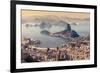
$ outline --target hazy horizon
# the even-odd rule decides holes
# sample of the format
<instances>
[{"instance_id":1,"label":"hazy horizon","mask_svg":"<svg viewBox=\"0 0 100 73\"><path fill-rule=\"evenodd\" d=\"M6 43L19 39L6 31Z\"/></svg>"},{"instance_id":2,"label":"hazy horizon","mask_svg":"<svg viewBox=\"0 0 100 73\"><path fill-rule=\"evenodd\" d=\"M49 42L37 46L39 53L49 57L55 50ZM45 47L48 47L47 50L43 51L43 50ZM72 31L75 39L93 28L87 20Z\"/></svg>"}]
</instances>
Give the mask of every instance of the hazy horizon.
<instances>
[{"instance_id":1,"label":"hazy horizon","mask_svg":"<svg viewBox=\"0 0 100 73\"><path fill-rule=\"evenodd\" d=\"M66 11L67 12L63 11L65 12L61 11L56 12L58 11L40 11L36 10L38 11L34 10L36 11L32 10L22 10L22 17L26 17L37 16L51 16L64 17L74 18L83 19L90 19L90 14L85 12L68 12Z\"/></svg>"}]
</instances>

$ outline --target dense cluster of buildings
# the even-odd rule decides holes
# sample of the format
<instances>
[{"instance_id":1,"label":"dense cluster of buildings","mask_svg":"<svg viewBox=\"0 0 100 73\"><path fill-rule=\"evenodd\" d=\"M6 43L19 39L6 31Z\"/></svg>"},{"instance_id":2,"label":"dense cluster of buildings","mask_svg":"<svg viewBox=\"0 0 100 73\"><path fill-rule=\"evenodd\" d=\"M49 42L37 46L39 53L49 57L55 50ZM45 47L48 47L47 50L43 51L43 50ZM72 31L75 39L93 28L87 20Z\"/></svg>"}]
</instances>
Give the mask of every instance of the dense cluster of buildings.
<instances>
[{"instance_id":1,"label":"dense cluster of buildings","mask_svg":"<svg viewBox=\"0 0 100 73\"><path fill-rule=\"evenodd\" d=\"M56 61L71 61L75 60L73 61L78 60L89 60L90 58L90 43L89 39L90 41L89 37L80 37L82 38L78 37L80 38L74 38L72 41L62 45L62 47L57 46L56 48L38 48L33 46L35 45L30 44L31 40L27 39L25 39L23 40L21 46L22 44L21 49L21 59L22 63L29 62L41 62Z\"/></svg>"}]
</instances>

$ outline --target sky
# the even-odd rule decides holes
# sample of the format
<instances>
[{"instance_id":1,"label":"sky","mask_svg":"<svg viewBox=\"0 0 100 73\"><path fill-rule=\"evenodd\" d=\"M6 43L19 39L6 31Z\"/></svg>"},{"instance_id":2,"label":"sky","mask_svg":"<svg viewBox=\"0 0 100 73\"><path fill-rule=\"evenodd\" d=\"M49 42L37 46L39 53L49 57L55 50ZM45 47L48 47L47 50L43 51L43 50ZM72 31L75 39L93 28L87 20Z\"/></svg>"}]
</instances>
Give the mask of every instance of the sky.
<instances>
[{"instance_id":1,"label":"sky","mask_svg":"<svg viewBox=\"0 0 100 73\"><path fill-rule=\"evenodd\" d=\"M21 13L22 13L22 17L28 17L33 16L31 17L35 16L33 17L42 16L60 16L65 17L74 18L85 19L89 19L90 18L90 14L89 13L77 12L64 12L58 11L60 12L52 11L41 11L27 10L22 10Z\"/></svg>"}]
</instances>

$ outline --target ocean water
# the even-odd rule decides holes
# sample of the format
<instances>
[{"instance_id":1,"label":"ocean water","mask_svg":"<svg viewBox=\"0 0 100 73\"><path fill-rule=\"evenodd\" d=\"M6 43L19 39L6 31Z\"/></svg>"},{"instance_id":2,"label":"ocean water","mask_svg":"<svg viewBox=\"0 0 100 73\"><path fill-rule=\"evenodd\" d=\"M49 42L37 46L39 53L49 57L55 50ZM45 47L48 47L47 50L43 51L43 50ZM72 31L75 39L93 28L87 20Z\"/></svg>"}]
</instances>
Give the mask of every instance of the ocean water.
<instances>
[{"instance_id":1,"label":"ocean water","mask_svg":"<svg viewBox=\"0 0 100 73\"><path fill-rule=\"evenodd\" d=\"M56 48L57 46L61 46L62 43L63 45L66 41L61 38L57 37L52 37L47 35L41 34L41 31L46 30L52 33L59 32L65 29L67 27L64 25L52 25L49 27L47 26L43 28L40 27L40 25L36 26L34 25L37 23L30 23L32 22L28 23L30 24L26 23L22 24L22 28L21 26L22 30L22 39L24 37L33 39L34 40L40 40L42 43L37 47L46 48ZM80 36L84 36L89 35L90 31L90 25L89 21L83 21L81 22L77 25L71 25L71 29L75 30ZM26 26L26 24L30 25L28 26Z\"/></svg>"}]
</instances>

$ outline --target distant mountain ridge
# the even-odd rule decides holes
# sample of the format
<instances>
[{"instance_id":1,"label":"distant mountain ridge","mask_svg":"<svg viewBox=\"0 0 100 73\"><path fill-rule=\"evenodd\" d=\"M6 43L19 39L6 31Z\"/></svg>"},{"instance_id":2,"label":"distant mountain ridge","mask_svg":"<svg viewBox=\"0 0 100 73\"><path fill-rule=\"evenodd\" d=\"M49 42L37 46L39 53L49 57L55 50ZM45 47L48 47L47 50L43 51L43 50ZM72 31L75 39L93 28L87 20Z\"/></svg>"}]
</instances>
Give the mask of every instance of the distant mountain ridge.
<instances>
[{"instance_id":1,"label":"distant mountain ridge","mask_svg":"<svg viewBox=\"0 0 100 73\"><path fill-rule=\"evenodd\" d=\"M52 33L47 30L43 30L42 29L41 34L49 35L50 36L56 37L69 38L67 37L75 38L80 36L75 30L71 29L71 28L70 24L66 24L67 26L67 28L66 29L59 32Z\"/></svg>"},{"instance_id":2,"label":"distant mountain ridge","mask_svg":"<svg viewBox=\"0 0 100 73\"><path fill-rule=\"evenodd\" d=\"M82 18L84 19L80 18L75 18L65 17L61 16L63 17L53 16L39 16L35 17L31 16L32 17L26 17L22 18L22 23L29 22L43 22L41 21L50 22L59 22L57 21L62 20L66 22L66 21L75 20L73 21L77 20L75 21L87 20L91 20L88 18Z\"/></svg>"}]
</instances>

